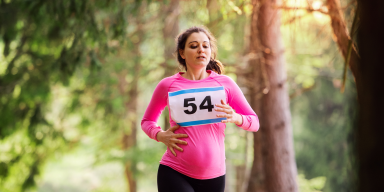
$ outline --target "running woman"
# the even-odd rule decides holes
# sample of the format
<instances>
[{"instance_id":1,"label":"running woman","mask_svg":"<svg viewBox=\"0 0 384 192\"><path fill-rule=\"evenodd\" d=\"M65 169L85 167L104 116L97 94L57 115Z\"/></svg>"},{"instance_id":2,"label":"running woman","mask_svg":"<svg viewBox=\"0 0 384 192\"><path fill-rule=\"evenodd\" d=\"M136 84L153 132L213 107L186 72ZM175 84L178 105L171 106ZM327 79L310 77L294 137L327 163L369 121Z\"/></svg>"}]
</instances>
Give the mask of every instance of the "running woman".
<instances>
[{"instance_id":1,"label":"running woman","mask_svg":"<svg viewBox=\"0 0 384 192\"><path fill-rule=\"evenodd\" d=\"M226 167L225 162L225 147L224 142L226 123L234 123L244 130L256 132L259 128L259 121L257 116L250 106L237 84L229 76L222 75L224 68L220 62L215 59L217 54L216 41L212 34L207 29L200 27L191 27L179 35L176 40L177 45L176 52L178 61L186 72L180 72L172 76L162 79L156 87L151 100L147 108L141 123L143 131L151 138L166 145L167 149L160 162L157 178L158 192L224 192ZM166 105L168 107L170 116L169 120L171 128L164 132L157 122Z\"/></svg>"}]
</instances>

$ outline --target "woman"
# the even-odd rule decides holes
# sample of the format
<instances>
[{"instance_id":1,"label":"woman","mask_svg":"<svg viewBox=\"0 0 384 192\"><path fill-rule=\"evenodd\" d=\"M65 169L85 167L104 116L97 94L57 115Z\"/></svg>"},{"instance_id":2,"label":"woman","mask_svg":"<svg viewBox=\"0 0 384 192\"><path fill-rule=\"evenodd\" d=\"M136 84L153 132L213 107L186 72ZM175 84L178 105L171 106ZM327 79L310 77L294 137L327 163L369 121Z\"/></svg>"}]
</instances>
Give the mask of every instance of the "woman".
<instances>
[{"instance_id":1,"label":"woman","mask_svg":"<svg viewBox=\"0 0 384 192\"><path fill-rule=\"evenodd\" d=\"M259 122L255 113L249 105L240 89L234 81L225 75L221 75L224 69L222 64L215 59L217 52L214 38L208 30L198 27L193 27L180 34L176 40L177 44L176 52L179 63L185 68L186 72L181 72L160 81L155 90L141 123L143 131L151 138L166 145L167 149L160 162L158 173L158 192L223 192L225 184L225 160L224 137L225 123L234 123L245 130L256 132L259 128ZM163 132L156 123L166 105L169 110L171 128Z\"/></svg>"}]
</instances>

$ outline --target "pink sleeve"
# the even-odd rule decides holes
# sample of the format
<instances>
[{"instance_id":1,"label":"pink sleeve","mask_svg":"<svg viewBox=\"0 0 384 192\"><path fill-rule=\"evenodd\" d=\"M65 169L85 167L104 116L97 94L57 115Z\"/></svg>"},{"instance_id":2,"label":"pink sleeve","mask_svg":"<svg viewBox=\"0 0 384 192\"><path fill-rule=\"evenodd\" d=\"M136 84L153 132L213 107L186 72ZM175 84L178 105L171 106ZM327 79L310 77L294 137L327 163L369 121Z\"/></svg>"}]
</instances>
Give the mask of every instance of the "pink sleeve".
<instances>
[{"instance_id":1,"label":"pink sleeve","mask_svg":"<svg viewBox=\"0 0 384 192\"><path fill-rule=\"evenodd\" d=\"M157 122L162 112L167 104L168 92L169 85L170 81L168 78L164 78L166 79L161 80L155 89L150 102L145 112L142 120L141 123L142 130L151 138L157 141L156 137L157 133L161 131L161 127L157 125Z\"/></svg>"},{"instance_id":2,"label":"pink sleeve","mask_svg":"<svg viewBox=\"0 0 384 192\"><path fill-rule=\"evenodd\" d=\"M236 112L242 116L243 122L242 124L238 126L245 130L254 132L258 131L259 127L260 127L259 122L259 120L256 114L251 107L247 101L244 95L241 90L238 86L231 78L227 77L227 86L229 89L227 90L228 96L228 103Z\"/></svg>"}]
</instances>

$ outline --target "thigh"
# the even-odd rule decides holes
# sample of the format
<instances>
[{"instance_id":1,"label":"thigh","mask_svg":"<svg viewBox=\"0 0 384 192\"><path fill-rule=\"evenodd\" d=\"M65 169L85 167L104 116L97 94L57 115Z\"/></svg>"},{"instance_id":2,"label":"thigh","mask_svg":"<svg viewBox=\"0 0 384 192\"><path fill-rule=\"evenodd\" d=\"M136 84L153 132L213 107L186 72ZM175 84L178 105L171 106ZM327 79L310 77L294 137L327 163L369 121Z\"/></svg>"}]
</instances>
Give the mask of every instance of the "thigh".
<instances>
[{"instance_id":1,"label":"thigh","mask_svg":"<svg viewBox=\"0 0 384 192\"><path fill-rule=\"evenodd\" d=\"M160 164L158 171L157 180L158 192L194 192L193 188L192 187L188 181L186 180L185 176L171 168L167 166L163 165Z\"/></svg>"},{"instance_id":2,"label":"thigh","mask_svg":"<svg viewBox=\"0 0 384 192\"><path fill-rule=\"evenodd\" d=\"M194 184L193 186L196 192L224 192L225 186L225 175L221 176L216 178L203 180L197 180Z\"/></svg>"}]
</instances>

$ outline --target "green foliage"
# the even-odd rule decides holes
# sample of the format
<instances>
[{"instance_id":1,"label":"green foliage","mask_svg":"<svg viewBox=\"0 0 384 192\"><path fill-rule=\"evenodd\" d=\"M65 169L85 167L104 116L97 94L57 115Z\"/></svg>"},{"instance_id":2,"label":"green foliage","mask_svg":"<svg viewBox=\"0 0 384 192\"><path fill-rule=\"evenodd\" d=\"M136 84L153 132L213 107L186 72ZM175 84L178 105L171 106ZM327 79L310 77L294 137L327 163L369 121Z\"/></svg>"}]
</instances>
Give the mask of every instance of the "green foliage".
<instances>
[{"instance_id":1,"label":"green foliage","mask_svg":"<svg viewBox=\"0 0 384 192\"><path fill-rule=\"evenodd\" d=\"M316 87L310 92L304 94L292 102L293 124L295 128L294 132L295 138L296 159L299 171L302 172L309 178L320 176L325 176L327 180L325 187L325 191L350 191L353 187L353 180L354 172L352 168L353 164L352 153L352 137L351 132L353 124L352 123L355 116L354 107L355 92L353 86L347 86L348 92L341 94L331 81L327 79L321 78L316 81Z\"/></svg>"},{"instance_id":2,"label":"green foliage","mask_svg":"<svg viewBox=\"0 0 384 192\"><path fill-rule=\"evenodd\" d=\"M306 177L302 174L299 174L298 177L299 191L304 192L321 192L321 191L324 187L326 180L326 178L324 177L318 177L308 180L304 178Z\"/></svg>"},{"instance_id":3,"label":"green foliage","mask_svg":"<svg viewBox=\"0 0 384 192\"><path fill-rule=\"evenodd\" d=\"M355 97L356 93L353 81L349 82L344 94L340 94L340 89L342 73L344 62L339 51L335 43L332 39L332 30L329 19L329 16L318 13L309 14L302 10L287 12L282 22L287 22L287 25L282 26L284 41L286 48L285 54L287 59L288 81L290 88L292 121L296 158L296 162L299 173L304 174L308 178L316 178L320 176L326 177L326 182L324 186L324 191L349 191L354 187L353 178L354 174L352 153L353 139L351 132L355 116Z\"/></svg>"},{"instance_id":4,"label":"green foliage","mask_svg":"<svg viewBox=\"0 0 384 192\"><path fill-rule=\"evenodd\" d=\"M65 146L70 141L65 137L56 120L51 121L47 120L47 113L56 108L55 103L51 103L54 86L67 85L78 67L85 67L93 70L100 68L99 57L105 55L108 51L108 41L123 35L121 28L127 27L127 21L123 19L125 14L130 14L127 9L132 6L122 6L120 2L110 3L110 1L57 0L53 1L46 0L30 1L14 0L14 1L0 1L0 49L2 53L0 57L0 149L2 156L0 160L1 169L5 171L0 176L1 191L23 191L35 185L35 178L39 173L40 166L50 154ZM64 118L68 115L64 110L60 116ZM65 105L62 109L68 108Z\"/></svg>"},{"instance_id":5,"label":"green foliage","mask_svg":"<svg viewBox=\"0 0 384 192\"><path fill-rule=\"evenodd\" d=\"M121 41L115 41L109 42L114 45L109 49L115 54L110 54L105 56L99 69L90 71L89 69L85 68L78 69L72 78L70 88L75 98L72 102L72 108L74 113L81 117L81 121L86 123L77 126L84 128L84 134L92 137L92 142L95 148L93 153L96 165L102 165L111 162L118 162L124 167L126 163L130 163L130 168L134 175L135 179L142 180L138 178L147 178L146 172L156 172L158 164L158 162L165 150L163 145L149 139L147 135L140 131L139 124L143 113L152 93L147 92L154 88L154 81L159 81L163 74L163 70L158 68L164 60L163 56L162 23L157 17L160 13L160 2L152 2L151 4L143 3L137 16L125 18L131 22L124 36ZM123 139L126 135L132 143L136 136L137 143L136 146L123 147ZM146 12L145 7L148 7L154 11ZM138 131L137 136L131 135ZM150 27L152 30L144 30Z\"/></svg>"}]
</instances>

